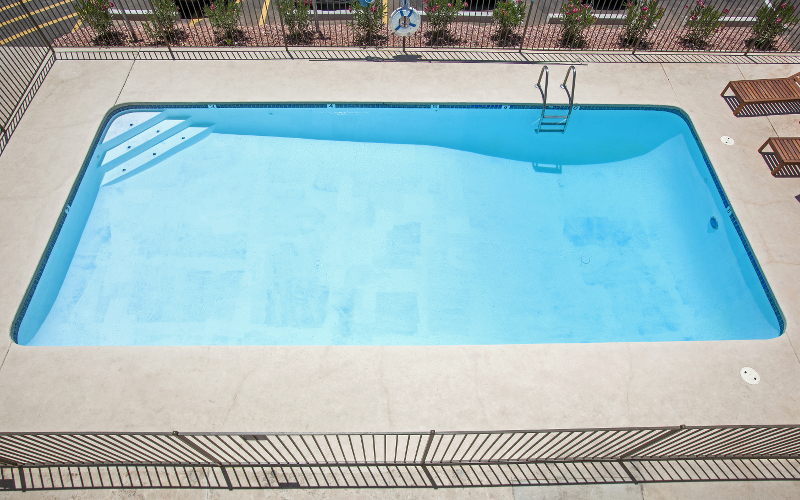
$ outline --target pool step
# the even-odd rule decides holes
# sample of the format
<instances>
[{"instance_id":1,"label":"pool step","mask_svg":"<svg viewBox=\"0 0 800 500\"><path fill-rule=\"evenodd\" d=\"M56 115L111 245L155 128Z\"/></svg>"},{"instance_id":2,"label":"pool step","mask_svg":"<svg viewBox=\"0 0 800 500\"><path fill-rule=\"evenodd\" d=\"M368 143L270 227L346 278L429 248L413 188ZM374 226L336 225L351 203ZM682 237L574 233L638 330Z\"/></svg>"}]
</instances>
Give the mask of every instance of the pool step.
<instances>
[{"instance_id":1,"label":"pool step","mask_svg":"<svg viewBox=\"0 0 800 500\"><path fill-rule=\"evenodd\" d=\"M101 144L108 149L136 135L150 126L166 118L166 113L155 111L144 112L138 111L122 114L113 120L107 129Z\"/></svg>"},{"instance_id":2,"label":"pool step","mask_svg":"<svg viewBox=\"0 0 800 500\"><path fill-rule=\"evenodd\" d=\"M146 149L137 155L122 162L107 171L102 179L101 186L114 184L142 172L167 158L207 137L214 130L213 126L190 126Z\"/></svg>"},{"instance_id":3,"label":"pool step","mask_svg":"<svg viewBox=\"0 0 800 500\"><path fill-rule=\"evenodd\" d=\"M101 168L105 170L109 170L127 161L153 146L180 132L191 125L191 120L183 119L164 119L150 126L144 130L114 147L107 150L101 161Z\"/></svg>"}]
</instances>

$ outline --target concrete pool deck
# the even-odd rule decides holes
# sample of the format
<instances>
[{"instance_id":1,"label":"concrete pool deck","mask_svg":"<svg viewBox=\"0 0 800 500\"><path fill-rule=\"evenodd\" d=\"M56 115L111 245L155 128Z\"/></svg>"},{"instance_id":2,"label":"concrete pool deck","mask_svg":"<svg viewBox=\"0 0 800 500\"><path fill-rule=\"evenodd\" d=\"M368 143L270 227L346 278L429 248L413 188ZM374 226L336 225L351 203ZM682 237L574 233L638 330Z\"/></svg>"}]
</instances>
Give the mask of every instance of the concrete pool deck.
<instances>
[{"instance_id":1,"label":"concrete pool deck","mask_svg":"<svg viewBox=\"0 0 800 500\"><path fill-rule=\"evenodd\" d=\"M773 178L757 150L768 136L800 136L799 115L736 118L719 94L729 80L788 76L800 71L800 65L674 64L591 64L578 66L577 104L654 104L679 106L689 113L784 314L786 334L771 340L691 342L407 347L24 347L12 343L8 334L15 313L100 122L110 107L127 102L234 101L328 101L541 102L533 85L542 66L533 64L445 64L351 61L57 61L0 158L0 326L0 431L371 431L474 430L725 424L800 424L800 198L800 178ZM646 485L654 498L673 487L702 496L704 485ZM747 385L738 374L743 366L755 367L763 379L759 385ZM776 488L773 498L800 496L800 483L786 483ZM567 66L551 64L551 95L555 95ZM507 498L512 489L500 488L481 495ZM518 498L537 498L544 493L513 493ZM736 140L734 147L721 144L723 134ZM178 492L188 498L201 492Z\"/></svg>"}]
</instances>

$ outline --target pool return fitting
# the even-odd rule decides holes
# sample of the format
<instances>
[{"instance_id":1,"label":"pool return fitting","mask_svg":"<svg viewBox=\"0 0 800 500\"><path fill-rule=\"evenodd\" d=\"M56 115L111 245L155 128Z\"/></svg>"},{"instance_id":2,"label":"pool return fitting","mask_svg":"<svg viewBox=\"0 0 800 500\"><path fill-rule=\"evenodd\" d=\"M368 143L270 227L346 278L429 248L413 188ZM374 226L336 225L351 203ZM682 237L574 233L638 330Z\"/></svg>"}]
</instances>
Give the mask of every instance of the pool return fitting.
<instances>
[{"instance_id":1,"label":"pool return fitting","mask_svg":"<svg viewBox=\"0 0 800 500\"><path fill-rule=\"evenodd\" d=\"M570 65L560 88L564 89L568 97L568 106L566 115L547 115L547 100L549 81L549 70L547 66L543 67L540 73L538 81L535 87L539 89L543 102L541 116L538 121L537 132L559 132L564 133L573 109L575 87L576 71L575 66ZM572 79L571 92L566 86L571 71ZM546 76L544 88L541 85L542 75ZM551 110L562 109L553 107Z\"/></svg>"}]
</instances>

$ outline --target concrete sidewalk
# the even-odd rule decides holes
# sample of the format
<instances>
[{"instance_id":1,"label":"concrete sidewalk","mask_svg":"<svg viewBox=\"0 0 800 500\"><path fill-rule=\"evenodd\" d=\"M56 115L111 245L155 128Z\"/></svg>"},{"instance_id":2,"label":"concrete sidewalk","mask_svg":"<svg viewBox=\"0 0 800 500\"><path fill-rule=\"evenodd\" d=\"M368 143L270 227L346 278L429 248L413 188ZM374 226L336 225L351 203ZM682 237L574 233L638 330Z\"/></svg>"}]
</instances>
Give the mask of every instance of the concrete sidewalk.
<instances>
[{"instance_id":1,"label":"concrete sidewalk","mask_svg":"<svg viewBox=\"0 0 800 500\"><path fill-rule=\"evenodd\" d=\"M577 104L657 104L678 106L689 113L787 320L786 333L777 339L749 341L404 347L24 347L12 343L7 333L0 337L0 431L383 431L472 430L673 425L800 423L800 364L794 345L800 336L800 178L773 178L757 150L767 137L800 135L797 115L735 118L719 93L729 80L787 76L800 71L800 65L655 64L593 64L578 66ZM57 61L0 159L0 323L6 333L100 122L110 106L128 102L233 101L335 101L538 102L538 65L397 63L391 61ZM393 492L394 497L558 498L556 488L502 488L467 492ZM696 492L696 498L708 498L708 485L651 485L595 498L673 498L669 491ZM796 483L769 484L770 498L800 497ZM738 374L743 365L755 368L763 377L760 385L746 385ZM730 499L754 486L717 485ZM558 80L567 67L551 65L551 72ZM718 138L724 135L735 138L735 146L724 146ZM198 498L201 492L180 491L175 497ZM304 498L309 492L281 492L287 498ZM232 498L246 493L211 492ZM328 492L321 496L336 498L346 492ZM358 498L380 493L359 492Z\"/></svg>"}]
</instances>

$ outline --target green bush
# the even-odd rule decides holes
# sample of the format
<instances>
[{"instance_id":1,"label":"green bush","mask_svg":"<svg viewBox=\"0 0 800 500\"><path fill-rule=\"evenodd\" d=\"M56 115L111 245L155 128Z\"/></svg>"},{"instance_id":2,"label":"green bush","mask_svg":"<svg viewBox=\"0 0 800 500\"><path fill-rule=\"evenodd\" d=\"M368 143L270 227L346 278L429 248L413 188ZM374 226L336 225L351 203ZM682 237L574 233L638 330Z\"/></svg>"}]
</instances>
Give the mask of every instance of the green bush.
<instances>
[{"instance_id":1,"label":"green bush","mask_svg":"<svg viewBox=\"0 0 800 500\"><path fill-rule=\"evenodd\" d=\"M157 43L161 42L168 43L173 40L175 28L175 21L179 15L177 9L173 0L151 0L152 4L152 12L146 15L148 21L144 23L144 31L148 37Z\"/></svg>"},{"instance_id":2,"label":"green bush","mask_svg":"<svg viewBox=\"0 0 800 500\"><path fill-rule=\"evenodd\" d=\"M497 26L497 35L501 38L507 38L512 35L515 29L522 25L525 19L526 7L524 0L502 0L497 2L493 11L493 21Z\"/></svg>"},{"instance_id":3,"label":"green bush","mask_svg":"<svg viewBox=\"0 0 800 500\"><path fill-rule=\"evenodd\" d=\"M204 16L208 18L211 25L215 37L218 41L231 46L234 42L234 38L239 30L239 21L241 10L241 5L234 0L218 0L218 3L213 3L209 6L204 7Z\"/></svg>"},{"instance_id":4,"label":"green bush","mask_svg":"<svg viewBox=\"0 0 800 500\"><path fill-rule=\"evenodd\" d=\"M280 11L284 25L288 30L290 39L295 40L303 39L309 37L311 33L311 0L279 0Z\"/></svg>"},{"instance_id":5,"label":"green bush","mask_svg":"<svg viewBox=\"0 0 800 500\"><path fill-rule=\"evenodd\" d=\"M357 38L367 43L375 43L381 33L385 29L384 16L386 11L386 7L383 0L375 0L367 6L362 6L358 0L353 0L350 5L350 9L354 19L348 23L356 30Z\"/></svg>"},{"instance_id":6,"label":"green bush","mask_svg":"<svg viewBox=\"0 0 800 500\"><path fill-rule=\"evenodd\" d=\"M585 44L585 40L583 36L583 31L596 22L597 18L594 14L591 6L587 4L581 4L579 0L568 0L568 2L562 5L560 11L563 23L561 36L563 45L567 47L573 47L577 48L581 47Z\"/></svg>"},{"instance_id":7,"label":"green bush","mask_svg":"<svg viewBox=\"0 0 800 500\"><path fill-rule=\"evenodd\" d=\"M113 7L113 3L102 0L76 0L75 8L82 23L87 25L93 29L99 41L107 41L111 39L115 31L110 12L110 8Z\"/></svg>"},{"instance_id":8,"label":"green bush","mask_svg":"<svg viewBox=\"0 0 800 500\"><path fill-rule=\"evenodd\" d=\"M449 27L456 19L459 12L468 6L467 2L462 4L461 0L423 0L425 14L427 15L427 21L431 27L430 31L437 37L444 36L447 32Z\"/></svg>"},{"instance_id":9,"label":"green bush","mask_svg":"<svg viewBox=\"0 0 800 500\"><path fill-rule=\"evenodd\" d=\"M641 2L635 2L632 0L627 3L625 14L624 23L623 39L626 43L637 46L646 38L648 31L653 29L664 15L665 9L660 7L657 0L645 0Z\"/></svg>"},{"instance_id":10,"label":"green bush","mask_svg":"<svg viewBox=\"0 0 800 500\"><path fill-rule=\"evenodd\" d=\"M700 47L707 45L711 36L722 28L724 24L721 20L722 15L728 13L728 9L725 9L721 12L711 5L706 4L704 0L696 0L694 7L685 6L689 11L686 26L687 30L685 38L690 44Z\"/></svg>"},{"instance_id":11,"label":"green bush","mask_svg":"<svg viewBox=\"0 0 800 500\"><path fill-rule=\"evenodd\" d=\"M758 10L756 16L756 22L753 27L754 35L753 43L757 48L766 49L772 45L776 37L785 33L793 26L797 24L800 20L795 14L795 7L784 2L777 6L773 5L772 7L765 6Z\"/></svg>"}]
</instances>

